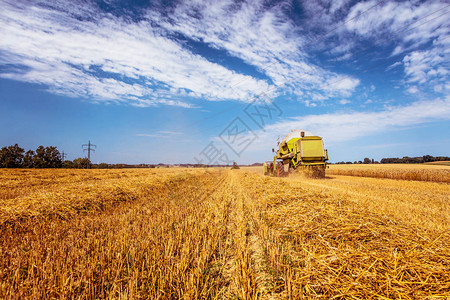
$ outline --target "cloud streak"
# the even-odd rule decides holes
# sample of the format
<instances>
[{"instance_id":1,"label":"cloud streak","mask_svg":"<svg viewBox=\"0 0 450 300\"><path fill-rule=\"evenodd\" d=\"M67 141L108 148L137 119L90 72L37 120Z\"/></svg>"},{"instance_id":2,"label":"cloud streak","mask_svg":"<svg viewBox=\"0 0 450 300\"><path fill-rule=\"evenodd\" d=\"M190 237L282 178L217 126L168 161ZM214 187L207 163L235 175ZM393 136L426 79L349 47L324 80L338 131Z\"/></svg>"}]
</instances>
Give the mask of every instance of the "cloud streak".
<instances>
[{"instance_id":1,"label":"cloud streak","mask_svg":"<svg viewBox=\"0 0 450 300\"><path fill-rule=\"evenodd\" d=\"M401 62L397 62L389 67L387 71L398 65L403 64L406 84L419 84L424 88L432 89L437 86L445 87L445 82L449 81L449 73L450 41L449 36L450 18L448 17L450 12L450 4L443 1L407 2L398 2L390 1L376 7L364 16L346 24L346 29L352 33L356 33L362 38L371 40L386 37L385 43L390 44L390 39L397 44L391 55L397 55L409 51L404 57ZM373 0L359 3L352 7L345 19L350 19L359 13L374 5L377 2ZM431 44L427 49L411 51L426 44ZM438 88L438 92L447 92L447 88Z\"/></svg>"},{"instance_id":2,"label":"cloud streak","mask_svg":"<svg viewBox=\"0 0 450 300\"><path fill-rule=\"evenodd\" d=\"M0 13L0 25L2 37L0 41L0 64L4 66L0 77L46 85L50 92L73 97L81 97L97 101L125 103L141 107L163 104L189 108L196 107L195 102L201 99L210 100L235 100L247 102L259 93L268 91L272 97L280 93L292 93L308 101L321 101L335 96L348 97L360 82L357 78L327 71L310 62L308 54L300 49L305 41L295 24L286 15L287 2L267 8L262 1L233 2L229 1L181 2L166 15L155 9L147 9L146 17L137 21L125 16L121 17L102 11L92 3L56 1L50 4L45 2L26 2L6 0L2 2ZM198 41L216 49L225 50L230 57L237 57L265 74L268 79L259 79L252 75L245 75L192 52L180 41L175 38L176 34ZM323 84L340 81L336 86ZM193 10L198 12L197 16L192 15Z\"/></svg>"},{"instance_id":3,"label":"cloud streak","mask_svg":"<svg viewBox=\"0 0 450 300\"><path fill-rule=\"evenodd\" d=\"M269 83L227 69L185 49L180 44L164 35L148 21L133 22L96 11L89 11L94 20L80 20L71 12L46 8L40 5L4 2L0 14L0 26L3 35L0 41L1 63L14 67L1 74L1 77L48 85L50 92L76 97L86 97L101 101L129 102L134 105L141 106L164 104L191 107L190 104L177 100L177 96L217 100L214 96L219 89L224 89L223 98L235 100L248 101L252 95L260 91L269 89ZM238 80L246 80L246 86L233 87L232 83Z\"/></svg>"},{"instance_id":4,"label":"cloud streak","mask_svg":"<svg viewBox=\"0 0 450 300\"><path fill-rule=\"evenodd\" d=\"M262 130L256 131L258 138L255 143L250 146L249 150L266 149L271 148L278 135L282 137L286 135L286 128L291 129L302 128L323 137L327 144L336 144L361 137L388 131L407 128L413 126L439 120L450 120L450 96L444 99L438 98L431 101L418 101L408 105L387 107L383 110L375 112L341 112L292 118L269 125Z\"/></svg>"},{"instance_id":5,"label":"cloud streak","mask_svg":"<svg viewBox=\"0 0 450 300\"><path fill-rule=\"evenodd\" d=\"M358 79L351 76L328 71L311 62L306 49L301 48L309 41L300 31L298 26L291 21L284 12L289 8L288 2L282 2L268 8L263 0L236 2L229 0L225 1L188 1L180 2L168 16L163 16L156 12L151 12L148 17L167 29L206 43L212 47L226 51L230 54L243 60L247 63L256 67L271 79L274 85L299 97L300 100L308 101L315 100L319 101L339 96L350 96L359 83ZM200 12L198 16L192 17L193 10ZM342 4L337 3L333 9L338 9ZM241 85L247 85L247 81Z\"/></svg>"},{"instance_id":6,"label":"cloud streak","mask_svg":"<svg viewBox=\"0 0 450 300\"><path fill-rule=\"evenodd\" d=\"M351 98L361 83L360 78L338 71L346 68L328 68L321 64L314 51L331 46L328 52L342 54L335 61L344 62L352 56L344 52L355 48L359 42L386 36L446 5L438 1L419 3L366 1L351 5L351 1L342 0L327 4L320 1L301 1L300 5L304 11L303 21L299 22L289 16L293 4L290 0L269 4L262 0L248 1L180 1L170 7L150 7L143 9L138 20L127 14L120 16L101 10L94 2L38 1L34 2L3 0L0 12L0 55L1 77L44 85L52 93L88 99L97 102L109 102L124 103L140 107L167 105L189 108L198 107L201 100L216 101L230 100L248 102L263 91L273 98L280 95L289 95L309 106L317 106L317 102L334 101ZM430 45L429 49L411 52L386 69L387 72L398 65L404 67L405 92L413 85L446 95L449 87L448 57L450 50L448 36L449 19L444 17L431 22L430 16L418 27L396 37L397 45L393 51L398 54L410 49L412 45ZM202 56L186 45L186 40L195 41L210 50L217 50L228 58L239 59L258 71L243 73L242 68L228 66L218 59ZM328 32L331 28L339 28L321 42L311 43L322 32ZM356 17L363 12L363 17Z\"/></svg>"}]
</instances>

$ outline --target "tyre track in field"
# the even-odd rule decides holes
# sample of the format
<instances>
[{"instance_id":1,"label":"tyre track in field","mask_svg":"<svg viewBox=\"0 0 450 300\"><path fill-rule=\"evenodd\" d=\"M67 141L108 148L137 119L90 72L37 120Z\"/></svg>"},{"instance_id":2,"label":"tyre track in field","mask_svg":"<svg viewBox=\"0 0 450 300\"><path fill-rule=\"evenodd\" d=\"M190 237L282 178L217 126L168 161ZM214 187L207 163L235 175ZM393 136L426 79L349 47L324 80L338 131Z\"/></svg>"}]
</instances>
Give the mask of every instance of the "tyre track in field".
<instances>
[{"instance_id":1,"label":"tyre track in field","mask_svg":"<svg viewBox=\"0 0 450 300\"><path fill-rule=\"evenodd\" d=\"M238 180L235 169L228 172L228 178L223 197L228 200L228 208L229 218L227 224L227 239L226 260L224 263L223 275L230 284L222 292L223 298L256 299L257 294L256 287L256 282L251 264L251 256L249 246L249 223L246 208L244 202L245 196L240 189Z\"/></svg>"},{"instance_id":2,"label":"tyre track in field","mask_svg":"<svg viewBox=\"0 0 450 300\"><path fill-rule=\"evenodd\" d=\"M250 198L242 183L245 175L239 171L234 170L229 172L229 177L227 185L227 193L230 201L230 218L227 226L229 235L228 259L225 265L224 271L224 275L231 283L227 291L224 295L228 298L251 299L274 299L270 294L270 290L274 287L273 276L267 272L267 264L264 249L264 243L257 231L260 230L261 223L259 219L259 214L256 203L257 199Z\"/></svg>"}]
</instances>

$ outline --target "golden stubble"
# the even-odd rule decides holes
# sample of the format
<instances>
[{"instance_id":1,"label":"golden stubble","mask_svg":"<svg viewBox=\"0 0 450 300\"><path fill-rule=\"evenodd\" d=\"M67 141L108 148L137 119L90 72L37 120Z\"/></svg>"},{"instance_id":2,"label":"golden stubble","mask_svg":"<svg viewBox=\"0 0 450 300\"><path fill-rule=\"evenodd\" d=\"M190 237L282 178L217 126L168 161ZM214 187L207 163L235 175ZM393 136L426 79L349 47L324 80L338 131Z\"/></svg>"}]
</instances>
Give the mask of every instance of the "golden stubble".
<instances>
[{"instance_id":1,"label":"golden stubble","mask_svg":"<svg viewBox=\"0 0 450 300\"><path fill-rule=\"evenodd\" d=\"M123 299L332 299L444 299L450 297L449 252L449 185L445 183L398 180L328 174L326 179L310 179L302 177L276 178L262 176L259 168L225 169L192 169L168 168L164 169L97 170L0 170L0 298Z\"/></svg>"}]
</instances>

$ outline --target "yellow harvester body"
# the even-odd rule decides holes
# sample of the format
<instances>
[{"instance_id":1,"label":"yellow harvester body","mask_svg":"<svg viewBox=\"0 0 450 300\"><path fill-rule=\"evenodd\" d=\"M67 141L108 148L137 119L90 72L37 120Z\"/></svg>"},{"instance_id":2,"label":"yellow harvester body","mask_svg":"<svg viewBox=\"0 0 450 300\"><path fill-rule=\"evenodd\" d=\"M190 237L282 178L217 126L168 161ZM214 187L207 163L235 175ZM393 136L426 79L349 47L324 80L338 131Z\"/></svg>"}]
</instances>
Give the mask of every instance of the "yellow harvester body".
<instances>
[{"instance_id":1,"label":"yellow harvester body","mask_svg":"<svg viewBox=\"0 0 450 300\"><path fill-rule=\"evenodd\" d=\"M325 172L326 162L328 159L328 151L324 147L323 141L321 137L313 135L309 132L302 130L294 130L289 134L280 142L272 163L265 163L265 173L277 176L284 176L300 168L315 177L323 177Z\"/></svg>"}]
</instances>

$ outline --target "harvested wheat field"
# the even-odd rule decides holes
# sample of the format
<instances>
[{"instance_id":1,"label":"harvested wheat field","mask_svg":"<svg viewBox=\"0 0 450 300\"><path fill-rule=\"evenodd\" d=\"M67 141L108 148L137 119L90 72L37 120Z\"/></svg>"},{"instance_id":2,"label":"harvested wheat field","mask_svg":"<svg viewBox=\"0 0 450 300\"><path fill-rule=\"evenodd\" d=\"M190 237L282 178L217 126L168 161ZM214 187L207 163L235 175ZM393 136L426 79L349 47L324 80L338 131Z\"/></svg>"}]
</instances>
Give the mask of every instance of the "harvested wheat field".
<instances>
[{"instance_id":1,"label":"harvested wheat field","mask_svg":"<svg viewBox=\"0 0 450 300\"><path fill-rule=\"evenodd\" d=\"M78 170L0 170L0 299L204 299L449 299L450 292L450 186L447 182L448 166L429 166L423 172L431 175L406 181L405 169L373 170L354 170L354 174L338 175L352 170L328 169L326 179L310 179L297 176L278 178L263 176L261 168L221 169L178 169ZM373 176L375 172L393 173L398 175Z\"/></svg>"}]
</instances>

